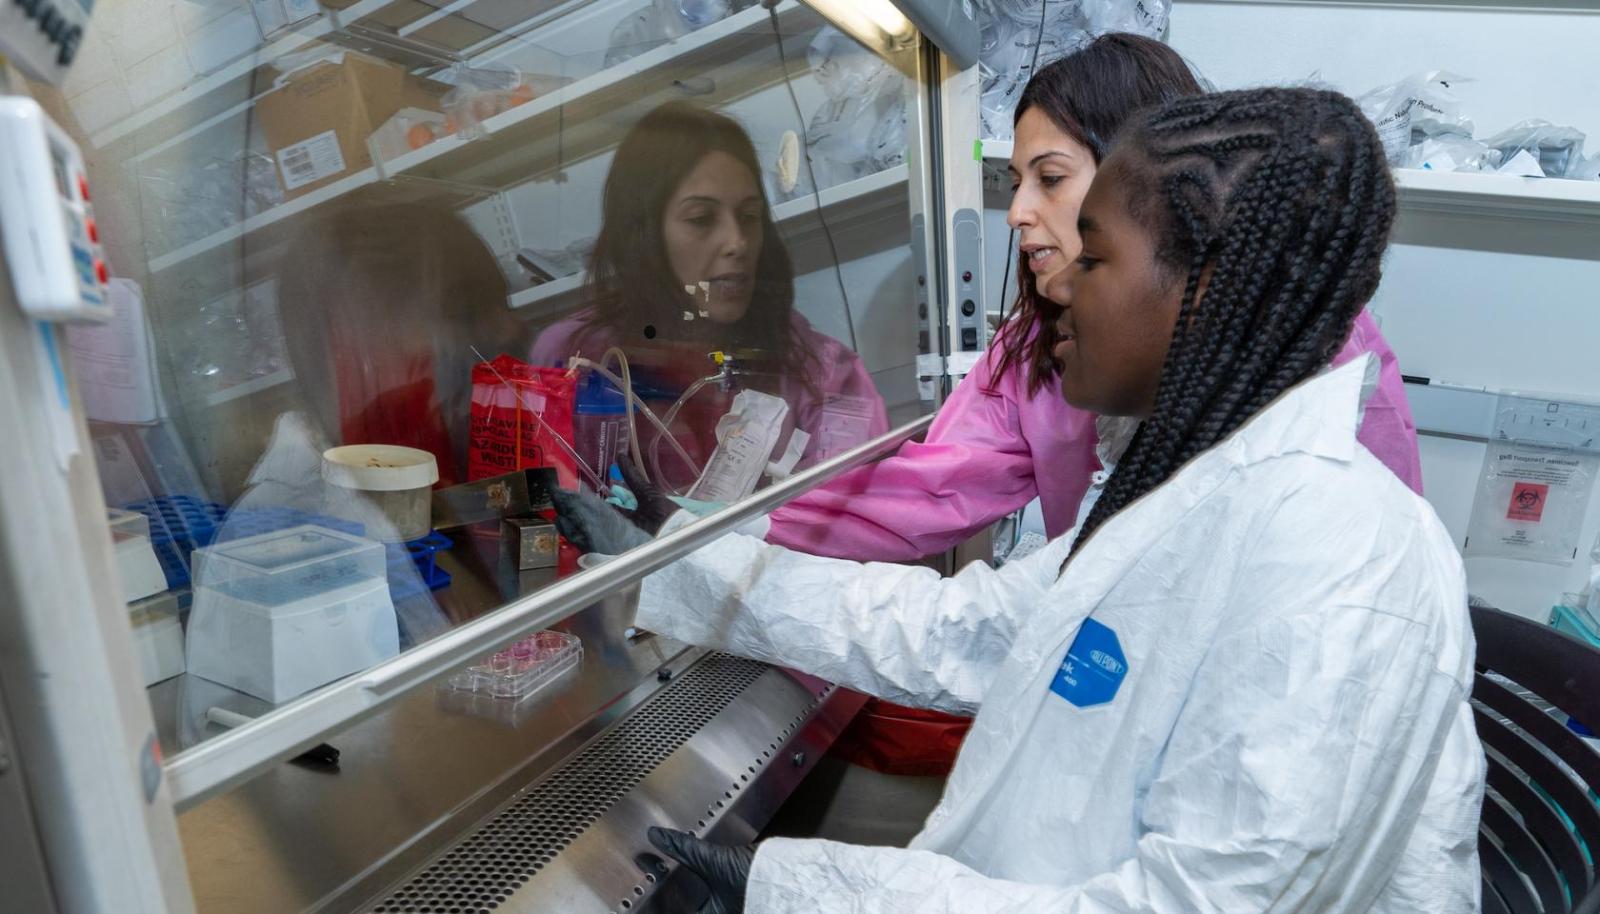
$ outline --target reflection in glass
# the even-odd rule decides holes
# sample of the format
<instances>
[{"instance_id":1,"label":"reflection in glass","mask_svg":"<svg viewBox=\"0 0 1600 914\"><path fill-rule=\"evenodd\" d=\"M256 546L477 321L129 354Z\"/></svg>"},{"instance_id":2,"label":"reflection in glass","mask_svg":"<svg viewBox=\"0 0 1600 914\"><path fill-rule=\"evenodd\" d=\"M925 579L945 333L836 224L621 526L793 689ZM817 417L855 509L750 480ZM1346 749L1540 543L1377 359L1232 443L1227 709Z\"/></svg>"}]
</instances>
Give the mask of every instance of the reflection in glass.
<instances>
[{"instance_id":1,"label":"reflection in glass","mask_svg":"<svg viewBox=\"0 0 1600 914\"><path fill-rule=\"evenodd\" d=\"M465 480L471 370L479 356L524 352L529 329L506 308L506 282L491 251L453 210L420 202L344 206L318 215L298 230L280 269L280 300L298 399L328 441L339 444L386 444L416 448L434 454L443 485Z\"/></svg>"},{"instance_id":2,"label":"reflection in glass","mask_svg":"<svg viewBox=\"0 0 1600 914\"><path fill-rule=\"evenodd\" d=\"M531 359L537 365L564 365L574 355L601 362L609 348L619 347L628 359L634 391L656 414L670 418L677 447L663 446L658 429L636 426L651 477L665 490L689 492L717 447L717 426L741 391L755 390L782 400L786 412L773 442L779 453L757 455L763 467L769 456L776 459L797 426L809 435L797 465L804 466L865 440L887 429L885 407L856 352L817 331L795 310L794 267L771 217L754 148L746 132L734 120L683 101L664 104L641 119L621 142L605 181L602 228L593 252L582 312L545 330L534 344Z\"/></svg>"}]
</instances>

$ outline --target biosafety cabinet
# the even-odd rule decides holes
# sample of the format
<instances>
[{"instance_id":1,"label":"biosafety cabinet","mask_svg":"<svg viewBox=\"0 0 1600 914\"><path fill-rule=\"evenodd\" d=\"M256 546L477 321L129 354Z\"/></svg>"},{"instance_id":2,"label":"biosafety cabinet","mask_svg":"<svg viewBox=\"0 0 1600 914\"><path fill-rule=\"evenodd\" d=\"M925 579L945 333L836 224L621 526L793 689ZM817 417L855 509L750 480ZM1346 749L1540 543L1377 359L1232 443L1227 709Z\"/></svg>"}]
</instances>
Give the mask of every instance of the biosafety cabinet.
<instances>
[{"instance_id":1,"label":"biosafety cabinet","mask_svg":"<svg viewBox=\"0 0 1600 914\"><path fill-rule=\"evenodd\" d=\"M6 280L0 287L3 440L0 776L7 911L678 911L696 895L644 839L652 823L749 840L827 749L863 699L806 676L674 642L632 626L637 581L648 571L922 430L948 385L949 313L978 328L972 279L952 289L947 225L979 209L974 11L935 4L626 0L508 2L108 0L92 9L8 4L0 15L8 63L0 117ZM660 489L726 508L696 525L603 564L580 557L552 525L551 489L610 490L626 457ZM969 122L954 156L934 123Z\"/></svg>"},{"instance_id":2,"label":"biosafety cabinet","mask_svg":"<svg viewBox=\"0 0 1600 914\"><path fill-rule=\"evenodd\" d=\"M1218 87L1316 79L1355 95L1437 69L1476 78L1460 99L1479 141L1531 117L1592 134L1600 125L1586 67L1600 39L1600 5L1574 0L1534 8L1460 0L986 0L334 0L43 0L0 7L0 259L0 804L0 878L7 911L665 912L693 908L698 887L650 850L644 829L669 824L718 839L750 840L825 751L863 700L830 684L637 630L631 602L643 575L916 434L982 351L1015 291L1014 242L1005 223L1008 105L1032 69L1095 32L1130 29L1164 37ZM1530 391L1564 406L1595 399L1600 181L1451 171L1432 155L1399 174L1403 219L1376 311L1413 384L1429 498L1463 537L1499 394ZM610 561L580 559L551 524L551 488L612 488L625 456L657 486L710 507L701 521ZM1493 558L1468 567L1491 601L1534 615L1582 572ZM1525 145L1538 168L1573 142ZM1577 537L1587 552L1597 518L1587 507Z\"/></svg>"}]
</instances>

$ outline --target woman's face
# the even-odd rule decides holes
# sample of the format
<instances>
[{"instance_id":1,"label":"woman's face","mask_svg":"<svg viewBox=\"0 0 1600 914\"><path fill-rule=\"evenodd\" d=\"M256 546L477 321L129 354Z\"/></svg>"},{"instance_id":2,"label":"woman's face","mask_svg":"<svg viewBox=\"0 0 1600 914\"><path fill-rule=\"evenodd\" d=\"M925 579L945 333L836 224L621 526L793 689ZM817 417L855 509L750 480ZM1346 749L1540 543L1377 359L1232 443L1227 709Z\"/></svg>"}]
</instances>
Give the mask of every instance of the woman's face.
<instances>
[{"instance_id":1,"label":"woman's face","mask_svg":"<svg viewBox=\"0 0 1600 914\"><path fill-rule=\"evenodd\" d=\"M1074 406L1100 414L1148 418L1153 408L1160 377L1181 304L1184 279L1156 259L1155 240L1129 215L1119 159L1114 153L1100 170L1082 204L1076 225L1083 244L1075 263L1053 275L1045 294L1064 308L1055 328L1059 339L1052 352L1060 367L1063 397Z\"/></svg>"},{"instance_id":2,"label":"woman's face","mask_svg":"<svg viewBox=\"0 0 1600 914\"><path fill-rule=\"evenodd\" d=\"M677 187L664 210L662 232L669 262L681 287L694 288L690 307L715 323L729 324L739 321L749 309L763 240L763 217L765 204L754 175L734 157L718 150L707 154Z\"/></svg>"},{"instance_id":3,"label":"woman's face","mask_svg":"<svg viewBox=\"0 0 1600 914\"><path fill-rule=\"evenodd\" d=\"M1028 108L1016 125L1010 169L1014 195L1006 218L1009 225L1018 232L1022 254L1035 279L1035 287L1041 292L1077 258L1080 247L1077 225L1079 210L1097 169L1092 151L1060 129L1039 107Z\"/></svg>"}]
</instances>

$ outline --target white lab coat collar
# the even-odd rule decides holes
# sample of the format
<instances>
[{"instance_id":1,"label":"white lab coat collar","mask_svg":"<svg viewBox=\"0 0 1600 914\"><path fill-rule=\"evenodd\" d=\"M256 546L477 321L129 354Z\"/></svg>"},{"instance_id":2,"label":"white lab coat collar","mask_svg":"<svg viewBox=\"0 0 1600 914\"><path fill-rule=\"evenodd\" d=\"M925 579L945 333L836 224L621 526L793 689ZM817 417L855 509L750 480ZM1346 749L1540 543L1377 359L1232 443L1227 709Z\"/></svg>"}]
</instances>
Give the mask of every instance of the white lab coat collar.
<instances>
[{"instance_id":1,"label":"white lab coat collar","mask_svg":"<svg viewBox=\"0 0 1600 914\"><path fill-rule=\"evenodd\" d=\"M1345 459L1349 458L1366 403L1378 388L1381 364L1368 353L1342 366L1326 368L1316 376L1286 392L1243 427L1236 435L1258 439L1265 447L1250 448L1248 453L1271 456L1300 451ZM1097 457L1107 472L1111 471L1126 451L1141 424L1135 417L1103 416L1096 417ZM1339 403L1348 398L1353 381L1347 378L1343 382L1332 380L1342 372L1359 379L1359 388L1352 425L1343 421L1353 416L1346 410L1335 410L1340 420L1334 423L1297 423L1298 412L1292 415L1278 408L1293 401L1295 410L1315 409L1322 416L1328 403ZM1303 433L1312 431L1322 433L1308 436Z\"/></svg>"},{"instance_id":2,"label":"white lab coat collar","mask_svg":"<svg viewBox=\"0 0 1600 914\"><path fill-rule=\"evenodd\" d=\"M1191 461L1161 485L1105 522L1074 558L1051 595L1057 598L1030 616L1013 643L1013 652L985 699L984 707L1008 708L1045 689L1044 682L1055 676L1055 664L1083 622L1169 528L1178 524L1238 469L1291 453L1305 453L1342 461L1354 459L1363 402L1376 386L1379 360L1369 355L1324 372L1283 393L1226 440ZM911 847L950 853L985 802L1003 768L997 760L1009 758L1031 722L1027 717L985 714L981 708L941 803Z\"/></svg>"}]
</instances>

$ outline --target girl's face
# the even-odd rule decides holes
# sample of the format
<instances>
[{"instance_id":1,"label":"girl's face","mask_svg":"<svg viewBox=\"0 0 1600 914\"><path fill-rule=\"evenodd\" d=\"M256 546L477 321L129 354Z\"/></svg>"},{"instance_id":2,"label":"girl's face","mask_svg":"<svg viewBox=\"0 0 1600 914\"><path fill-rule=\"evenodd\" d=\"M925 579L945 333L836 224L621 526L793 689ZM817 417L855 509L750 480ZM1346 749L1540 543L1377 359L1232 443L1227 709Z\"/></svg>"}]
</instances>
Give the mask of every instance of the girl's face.
<instances>
[{"instance_id":1,"label":"girl's face","mask_svg":"<svg viewBox=\"0 0 1600 914\"><path fill-rule=\"evenodd\" d=\"M1078 256L1081 244L1077 229L1078 212L1097 169L1092 151L1060 129L1039 107L1028 108L1016 125L1010 171L1014 195L1006 218L1009 225L1018 232L1022 254L1041 294Z\"/></svg>"},{"instance_id":2,"label":"girl's face","mask_svg":"<svg viewBox=\"0 0 1600 914\"><path fill-rule=\"evenodd\" d=\"M1074 264L1054 275L1045 294L1064 308L1055 325L1059 340L1052 353L1060 366L1063 397L1074 406L1100 414L1146 418L1153 411L1158 384L1181 305L1184 279L1156 259L1155 239L1129 214L1118 157L1114 153L1100 170L1082 204L1076 225L1083 244Z\"/></svg>"},{"instance_id":3,"label":"girl's face","mask_svg":"<svg viewBox=\"0 0 1600 914\"><path fill-rule=\"evenodd\" d=\"M662 232L667 256L679 285L694 289L687 307L701 313L714 323L729 324L739 321L749 310L763 241L763 217L765 204L754 175L734 157L718 150L707 154L677 187L664 210Z\"/></svg>"}]
</instances>

